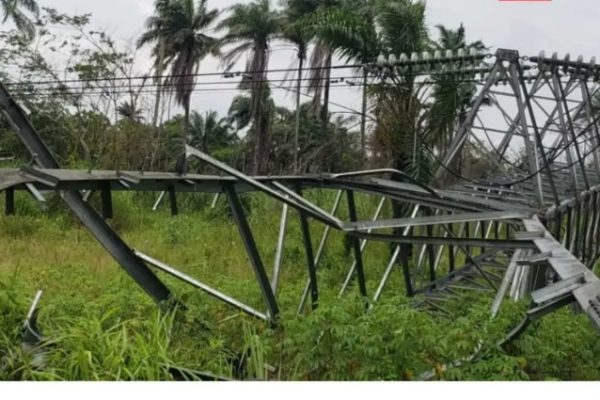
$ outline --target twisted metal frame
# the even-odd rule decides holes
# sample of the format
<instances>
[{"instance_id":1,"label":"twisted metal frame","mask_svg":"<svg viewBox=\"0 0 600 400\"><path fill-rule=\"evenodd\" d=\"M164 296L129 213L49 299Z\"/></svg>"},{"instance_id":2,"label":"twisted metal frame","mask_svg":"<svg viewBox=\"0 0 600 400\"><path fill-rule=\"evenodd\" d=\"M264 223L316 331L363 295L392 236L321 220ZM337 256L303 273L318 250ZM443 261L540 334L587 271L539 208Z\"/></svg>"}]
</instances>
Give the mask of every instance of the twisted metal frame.
<instances>
[{"instance_id":1,"label":"twisted metal frame","mask_svg":"<svg viewBox=\"0 0 600 400\"><path fill-rule=\"evenodd\" d=\"M600 175L600 134L591 101L599 91L596 82L600 69L594 64L543 56L527 58L512 50L498 50L493 64L457 71L465 75L482 74L479 92L465 121L459 128L437 174L438 182L453 178L456 182L447 189L435 189L410 181L402 172L389 169L338 174L296 176L250 177L191 147L186 148L187 156L198 158L225 174L220 176L137 171L78 171L61 169L17 103L0 84L0 105L37 164L16 170L0 170L0 190L5 192L7 214L14 214L14 191L24 189L42 199L43 191L55 191L109 253L154 300L165 305L178 304L173 294L151 269L156 268L252 316L275 324L280 311L277 298L287 225L292 210L298 213L307 263L307 281L297 312L302 313L309 299L312 309L319 305L319 269L331 230L338 230L349 237L354 260L340 286L340 297L354 285L371 308L384 294L393 273L401 274L406 295L414 299L416 305L446 314L446 300L467 291L496 292L491 312L496 315L505 296L518 300L530 294L534 304L522 323L506 340L516 338L532 320L576 301L600 332L600 282L593 270L600 256L600 216L599 207ZM167 197L173 214L178 214L177 194L197 192L210 193L227 198L265 304L264 312L249 306L147 254L130 248L103 220L113 217L112 191L162 191L154 209ZM281 203L282 211L274 263L270 278L240 202L240 195L257 191ZM480 148L496 168L477 179L466 179L451 168L466 148L468 144ZM370 242L391 242L394 249L382 276L374 276L363 251ZM303 192L312 188L337 192L331 211L324 210L304 197ZM379 197L376 213L369 218L357 214L355 196L356 192ZM416 58L373 68L391 73L406 73L431 61ZM398 203L408 210L407 218L381 219L386 202ZM310 220L326 225L317 248L313 248ZM101 193L101 213L96 212L87 201L96 191ZM347 222L336 216L345 196L349 216ZM367 281L377 279L377 291L369 294ZM519 160L508 153L517 148L526 150ZM453 57L453 66L461 67L466 58ZM378 177L391 174L391 180Z\"/></svg>"}]
</instances>

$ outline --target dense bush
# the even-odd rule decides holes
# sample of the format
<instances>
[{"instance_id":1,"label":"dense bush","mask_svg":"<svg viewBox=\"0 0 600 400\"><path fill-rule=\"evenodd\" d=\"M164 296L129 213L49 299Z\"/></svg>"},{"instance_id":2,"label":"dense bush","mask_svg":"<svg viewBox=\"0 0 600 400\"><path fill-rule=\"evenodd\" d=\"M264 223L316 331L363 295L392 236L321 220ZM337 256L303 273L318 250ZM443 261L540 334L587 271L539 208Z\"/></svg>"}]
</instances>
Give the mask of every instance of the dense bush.
<instances>
[{"instance_id":1,"label":"dense bush","mask_svg":"<svg viewBox=\"0 0 600 400\"><path fill-rule=\"evenodd\" d=\"M505 302L498 318L489 319L490 295L470 294L448 303L452 318L413 309L394 282L381 301L366 312L364 300L353 294L337 299L338 285L352 256L345 253L343 235L332 235L320 272L321 298L319 309L295 317L297 303L306 279L302 243L296 218L290 218L279 301L283 312L277 328L268 327L183 284L160 275L189 309L167 314L160 311L102 249L66 212L58 207L48 215L33 207L26 216L4 217L1 222L0 265L0 380L172 380L168 367L202 370L237 379L322 380L500 380L545 379L585 380L600 379L600 349L596 333L584 316L575 316L568 309L549 316L529 328L523 337L503 350L495 345L520 321L528 304ZM193 211L195 206L206 202L186 200L180 216L171 219L167 210L149 212L153 197L118 193L115 198L116 227L132 246L143 250L260 309L261 296L236 229L223 209ZM251 210L250 220L267 266L272 263L279 211L273 202L251 197L246 201ZM44 365L41 369L33 356L21 351L21 328L31 297L39 288L45 291L41 304L40 325L48 341L43 345ZM368 267L374 277L378 258L386 259L387 247L369 247ZM375 205L366 199L359 199L359 213L368 214ZM326 203L332 200L315 191L307 195Z\"/></svg>"}]
</instances>

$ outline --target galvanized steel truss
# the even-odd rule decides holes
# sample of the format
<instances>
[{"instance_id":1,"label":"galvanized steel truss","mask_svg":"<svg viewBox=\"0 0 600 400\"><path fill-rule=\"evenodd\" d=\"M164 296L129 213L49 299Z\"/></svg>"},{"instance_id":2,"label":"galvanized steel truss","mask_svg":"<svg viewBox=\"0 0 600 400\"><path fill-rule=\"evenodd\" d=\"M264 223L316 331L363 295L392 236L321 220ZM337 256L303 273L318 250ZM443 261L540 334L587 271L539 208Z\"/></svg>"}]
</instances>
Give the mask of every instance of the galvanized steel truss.
<instances>
[{"instance_id":1,"label":"galvanized steel truss","mask_svg":"<svg viewBox=\"0 0 600 400\"><path fill-rule=\"evenodd\" d=\"M531 320L576 301L600 331L600 280L592 273L600 255L600 165L598 119L591 102L598 90L594 83L600 71L593 63L573 62L552 57L520 57L517 51L499 50L493 63L470 69L459 70L468 56L449 57L458 73L471 77L481 73L480 90L465 121L459 128L438 172L438 181L451 176L455 182L449 189L435 189L412 181L400 171L390 169L338 174L304 176L250 177L189 146L186 156L199 158L225 174L220 176L137 171L77 171L61 169L21 109L0 84L0 106L31 154L35 165L0 172L0 190L5 192L7 214L14 214L14 190L26 190L42 199L43 191L55 191L109 253L154 300L168 307L179 303L150 266L187 283L253 317L275 323L280 310L276 294L280 288L282 260L285 255L286 228L293 209L299 218L306 258L307 282L299 301L298 314L303 312L309 299L312 309L319 306L319 270L331 230L348 235L355 260L340 281L339 297L354 287L370 308L382 297L394 273L401 278L406 295L414 299L414 304L446 314L445 301L466 291L496 292L491 314L497 314L506 295L518 300L531 293L534 306L510 338L517 336ZM178 214L177 194L199 192L226 196L266 307L260 311L138 250L131 249L103 220L113 217L112 195L114 191L161 191L154 209L167 197L173 214ZM239 199L240 195L254 191L273 198L283 206L274 262L270 277ZM460 177L460 171L452 170L453 161L466 150L468 142L486 153L496 169L477 180ZM385 242L393 244L392 254L382 275L374 276L364 252L370 242ZM379 73L404 73L433 62L417 55L401 62L390 60L371 67ZM304 191L312 189L336 191L333 208L325 210L304 198ZM379 197L373 216L357 215L356 193ZM381 219L388 201L407 209L405 218ZM312 246L311 220L326 226L316 248ZM101 193L101 214L92 208L87 201L96 191ZM346 222L336 216L342 204L346 204L349 217ZM524 149L524 157L514 158L509 152ZM369 293L370 281L376 289Z\"/></svg>"}]
</instances>

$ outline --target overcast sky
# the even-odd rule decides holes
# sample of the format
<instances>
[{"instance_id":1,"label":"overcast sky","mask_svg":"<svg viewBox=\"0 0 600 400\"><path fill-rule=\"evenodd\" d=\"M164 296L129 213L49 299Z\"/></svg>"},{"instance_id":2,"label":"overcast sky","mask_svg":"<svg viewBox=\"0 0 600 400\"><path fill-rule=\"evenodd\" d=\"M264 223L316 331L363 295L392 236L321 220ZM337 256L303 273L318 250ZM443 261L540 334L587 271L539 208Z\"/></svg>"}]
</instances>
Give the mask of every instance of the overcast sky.
<instances>
[{"instance_id":1,"label":"overcast sky","mask_svg":"<svg viewBox=\"0 0 600 400\"><path fill-rule=\"evenodd\" d=\"M501 2L497 0L427 0L427 22L435 37L435 25L442 24L455 29L461 22L466 26L468 40L482 40L487 46L517 49L524 55L536 55L543 49L548 55L557 50L559 54L570 53L572 58L582 54L588 59L594 55L600 56L595 26L600 22L600 0L555 0L551 2L533 3ZM42 6L48 6L70 14L93 13L92 24L95 28L103 29L123 43L132 43L143 30L144 21L152 12L154 0L38 0ZM222 93L194 93L193 108L199 111L213 109L225 113L234 94L230 92ZM275 44L270 68L285 68L290 65L295 55L293 51L282 44ZM355 108L359 108L360 91L336 88L331 96L333 101ZM251 2L248 0L209 0L209 7L225 8L233 4ZM208 59L201 67L202 72L218 71L218 61ZM291 102L293 97L281 90L276 90L274 96L278 102Z\"/></svg>"}]
</instances>

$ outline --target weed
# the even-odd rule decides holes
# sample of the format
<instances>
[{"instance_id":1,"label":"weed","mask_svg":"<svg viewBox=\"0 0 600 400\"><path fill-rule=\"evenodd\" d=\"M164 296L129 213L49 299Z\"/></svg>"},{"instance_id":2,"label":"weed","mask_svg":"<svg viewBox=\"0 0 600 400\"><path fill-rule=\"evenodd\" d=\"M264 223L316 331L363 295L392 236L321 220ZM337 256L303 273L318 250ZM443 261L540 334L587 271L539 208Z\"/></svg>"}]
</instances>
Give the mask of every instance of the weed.
<instances>
[{"instance_id":1,"label":"weed","mask_svg":"<svg viewBox=\"0 0 600 400\"><path fill-rule=\"evenodd\" d=\"M174 279L160 274L174 294L187 305L187 312L163 313L68 212L49 196L49 213L43 214L32 200L19 194L17 216L0 218L0 380L170 380L169 367L208 371L221 376L247 379L312 380L416 380L432 370L434 379L461 380L600 379L600 350L595 333L583 316L574 318L567 310L547 317L533 326L505 353L494 346L521 319L527 304L506 302L498 318L489 320L490 295L468 294L446 305L454 317L450 319L414 310L403 294L402 274L393 273L383 299L367 313L354 285L341 300L336 295L352 261L344 235L332 231L319 265L320 307L296 318L295 311L308 274L296 211L290 211L278 299L283 313L275 330ZM112 224L132 247L145 252L257 308L264 309L260 292L225 198L220 199L215 210L205 206L213 201L211 196L180 196L181 215L171 218L166 206L155 212L149 211L155 199L152 194L114 194L115 220ZM281 205L263 197L243 195L249 221L267 269L273 262ZM33 292L44 289L39 322L48 340L33 354L21 348L21 329ZM384 244L368 244L365 255L369 294L374 292L387 261L390 249ZM357 197L358 212L364 218L372 214L377 205L370 197ZM305 193L325 209L331 207L333 196L319 191ZM311 223L313 246L317 246L324 227ZM468 359L480 345L483 350L472 360ZM36 354L44 354L42 368L39 363ZM456 365L455 360L470 360Z\"/></svg>"}]
</instances>

